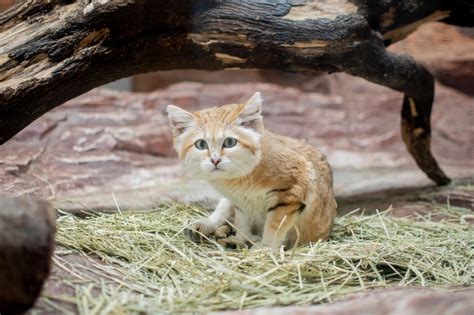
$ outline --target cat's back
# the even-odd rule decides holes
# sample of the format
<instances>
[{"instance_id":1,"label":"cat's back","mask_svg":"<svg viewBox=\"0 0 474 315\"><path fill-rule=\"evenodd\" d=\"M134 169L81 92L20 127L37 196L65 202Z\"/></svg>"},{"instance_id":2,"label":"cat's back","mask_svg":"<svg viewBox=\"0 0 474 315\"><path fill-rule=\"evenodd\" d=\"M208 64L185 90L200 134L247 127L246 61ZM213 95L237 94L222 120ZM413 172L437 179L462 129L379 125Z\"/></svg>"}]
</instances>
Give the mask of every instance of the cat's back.
<instances>
[{"instance_id":1,"label":"cat's back","mask_svg":"<svg viewBox=\"0 0 474 315\"><path fill-rule=\"evenodd\" d=\"M302 158L312 164L319 178L324 182L332 185L332 171L324 155L316 148L307 143L303 140L291 138L267 131L265 131L262 144L262 156L272 156L279 155L281 156L280 160L286 163L273 163L275 168L281 166L286 168L291 166L293 164L299 164Z\"/></svg>"},{"instance_id":2,"label":"cat's back","mask_svg":"<svg viewBox=\"0 0 474 315\"><path fill-rule=\"evenodd\" d=\"M291 138L267 131L266 130L263 138L262 149L264 152L267 151L274 153L279 152L283 154L289 154L293 156L302 156L305 158L315 162L323 160L325 161L325 156L314 147L310 145L304 140Z\"/></svg>"}]
</instances>

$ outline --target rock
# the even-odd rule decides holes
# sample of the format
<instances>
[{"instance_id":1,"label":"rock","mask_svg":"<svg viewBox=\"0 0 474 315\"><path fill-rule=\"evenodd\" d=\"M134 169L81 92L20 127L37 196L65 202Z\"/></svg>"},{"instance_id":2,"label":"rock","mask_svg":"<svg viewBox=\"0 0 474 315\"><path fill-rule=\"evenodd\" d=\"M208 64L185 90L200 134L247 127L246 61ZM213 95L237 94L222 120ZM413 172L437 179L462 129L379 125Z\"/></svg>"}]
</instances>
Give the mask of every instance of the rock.
<instances>
[{"instance_id":1,"label":"rock","mask_svg":"<svg viewBox=\"0 0 474 315\"><path fill-rule=\"evenodd\" d=\"M261 308L239 311L221 312L212 314L219 315L261 315L265 314L280 315L288 314L309 315L360 315L364 314L381 315L416 315L420 314L441 315L464 315L472 314L474 289L466 289L453 292L442 292L426 289L415 289L402 288L398 289L378 289L371 292L361 293L355 294L348 298L341 301L323 305L303 307L285 307Z\"/></svg>"},{"instance_id":2,"label":"rock","mask_svg":"<svg viewBox=\"0 0 474 315\"><path fill-rule=\"evenodd\" d=\"M30 198L14 198L0 197L0 284L0 314L19 314L31 308L40 293L43 285L47 278L51 267L51 259L54 247L55 223L55 213L48 203Z\"/></svg>"},{"instance_id":3,"label":"rock","mask_svg":"<svg viewBox=\"0 0 474 315\"><path fill-rule=\"evenodd\" d=\"M437 211L443 208L448 209L452 207L464 208L467 210L474 210L474 191L470 188L474 182L473 178L455 180L451 185L442 187L424 186L415 186L391 187L383 189L374 189L370 192L356 191L349 195L337 196L338 210L339 215L348 213L356 209L364 210L364 213L371 214L376 213L376 210L382 211L389 208L394 208L389 214L396 217L418 219L420 215L427 215L432 214L431 218L434 220L440 220L448 218ZM473 221L474 217L466 217L465 220L470 222ZM363 184L365 189L368 185L367 179ZM377 183L381 187L381 183Z\"/></svg>"},{"instance_id":4,"label":"rock","mask_svg":"<svg viewBox=\"0 0 474 315\"><path fill-rule=\"evenodd\" d=\"M88 208L97 210L116 209L115 197L122 208L148 208L163 200L197 201L212 205L219 196L205 183L183 177L172 143L165 111L166 106L172 103L190 110L245 100L258 89L264 96L264 112L266 128L285 135L304 139L323 150L335 170L335 190L340 197L386 189L430 185L429 181L415 165L403 144L399 132L399 113L402 97L400 93L342 74L327 77L329 94L302 92L294 88L262 83L218 84L182 83L150 93L115 92L98 89L77 98L48 113L0 148L0 194L27 195L50 199L55 206L63 210L78 211ZM450 176L465 177L474 175L473 161L474 145L466 129L472 122L468 113L473 109L474 99L438 84L433 115L433 151Z\"/></svg>"},{"instance_id":5,"label":"rock","mask_svg":"<svg viewBox=\"0 0 474 315\"><path fill-rule=\"evenodd\" d=\"M55 253L55 259L56 263L53 266L50 277L44 286L42 297L53 297L57 296L74 298L78 295L74 287L70 283L84 282L90 279L100 279L108 285L110 280L102 276L105 272L100 268L106 268L112 265L92 255L83 255L74 252L61 246L58 246ZM55 304L45 302L45 299L39 298L31 312L33 314L78 314L80 312L74 303L70 303L63 301L55 300ZM125 282L129 280L123 276L118 274L114 274L115 277L119 277ZM97 294L97 288L93 288L90 293ZM59 312L57 307L51 307L60 305L61 312Z\"/></svg>"},{"instance_id":6,"label":"rock","mask_svg":"<svg viewBox=\"0 0 474 315\"><path fill-rule=\"evenodd\" d=\"M7 9L15 3L15 0L0 0L0 12L5 10Z\"/></svg>"}]
</instances>

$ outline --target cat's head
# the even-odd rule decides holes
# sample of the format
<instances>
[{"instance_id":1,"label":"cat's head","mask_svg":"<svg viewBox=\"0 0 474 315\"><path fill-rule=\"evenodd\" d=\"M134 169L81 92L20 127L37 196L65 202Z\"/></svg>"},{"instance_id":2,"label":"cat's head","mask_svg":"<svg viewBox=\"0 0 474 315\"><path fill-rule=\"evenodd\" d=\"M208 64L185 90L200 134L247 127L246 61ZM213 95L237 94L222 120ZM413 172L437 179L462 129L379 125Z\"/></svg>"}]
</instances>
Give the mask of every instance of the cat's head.
<instances>
[{"instance_id":1,"label":"cat's head","mask_svg":"<svg viewBox=\"0 0 474 315\"><path fill-rule=\"evenodd\" d=\"M239 104L232 104L207 109L193 113L173 105L166 107L174 139L174 147L178 153L179 157L183 162L185 170L191 175L197 178L206 180L229 179L245 176L252 172L259 163L261 158L261 139L264 131L261 113L261 95L257 91L247 102Z\"/></svg>"}]
</instances>

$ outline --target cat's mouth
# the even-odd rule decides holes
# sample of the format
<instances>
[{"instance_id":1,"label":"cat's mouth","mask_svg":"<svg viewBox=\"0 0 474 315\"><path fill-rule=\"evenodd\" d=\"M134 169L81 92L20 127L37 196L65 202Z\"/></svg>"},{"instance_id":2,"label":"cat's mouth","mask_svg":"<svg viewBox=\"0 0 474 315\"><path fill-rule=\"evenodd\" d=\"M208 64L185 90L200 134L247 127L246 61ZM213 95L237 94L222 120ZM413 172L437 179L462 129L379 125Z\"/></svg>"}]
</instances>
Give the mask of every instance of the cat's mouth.
<instances>
[{"instance_id":1,"label":"cat's mouth","mask_svg":"<svg viewBox=\"0 0 474 315\"><path fill-rule=\"evenodd\" d=\"M216 167L210 172L221 171L225 171L223 169Z\"/></svg>"}]
</instances>

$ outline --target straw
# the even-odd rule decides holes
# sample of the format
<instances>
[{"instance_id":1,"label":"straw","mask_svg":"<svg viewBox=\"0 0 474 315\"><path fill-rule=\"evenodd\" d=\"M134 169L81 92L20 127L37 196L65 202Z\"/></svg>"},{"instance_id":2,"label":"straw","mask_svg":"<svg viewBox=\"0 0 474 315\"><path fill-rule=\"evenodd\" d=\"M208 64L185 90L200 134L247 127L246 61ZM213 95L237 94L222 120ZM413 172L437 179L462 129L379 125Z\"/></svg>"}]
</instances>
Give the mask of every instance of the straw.
<instances>
[{"instance_id":1,"label":"straw","mask_svg":"<svg viewBox=\"0 0 474 315\"><path fill-rule=\"evenodd\" d=\"M378 212L374 215L360 215L352 213L337 219L330 240L307 245L288 251L271 252L267 249L228 250L211 240L199 244L193 243L184 236L183 230L188 221L207 214L205 209L195 205L165 204L146 212L122 211L116 214L96 214L85 219L69 215L61 216L58 220L57 242L64 248L56 253L55 264L73 274L81 275L81 279L69 284L75 291L73 297L57 296L43 296L50 307L62 307L58 301L73 305L82 314L131 313L181 313L232 310L281 305L306 305L333 301L350 293L382 287L426 286L440 288L447 288L474 285L474 228L461 219L467 213L462 209L438 207L437 211L447 218L442 222L433 222L426 216L419 216L417 220L391 217L387 212ZM61 257L72 252L99 258L106 263L92 261L93 267L69 262Z\"/></svg>"}]
</instances>

